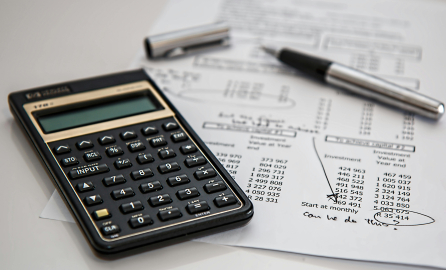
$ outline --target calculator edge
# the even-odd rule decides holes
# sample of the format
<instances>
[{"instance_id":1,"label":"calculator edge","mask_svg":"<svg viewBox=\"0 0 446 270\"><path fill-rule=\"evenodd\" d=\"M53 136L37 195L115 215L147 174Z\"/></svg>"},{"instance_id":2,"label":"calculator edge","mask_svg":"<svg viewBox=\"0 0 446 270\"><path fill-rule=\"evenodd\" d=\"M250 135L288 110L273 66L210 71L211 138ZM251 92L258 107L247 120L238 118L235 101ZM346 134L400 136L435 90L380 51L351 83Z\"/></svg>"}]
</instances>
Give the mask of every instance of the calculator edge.
<instances>
[{"instance_id":1,"label":"calculator edge","mask_svg":"<svg viewBox=\"0 0 446 270\"><path fill-rule=\"evenodd\" d=\"M231 225L240 226L248 222L253 217L253 205L241 189L187 122L147 74L142 70L136 70L127 72L113 74L47 86L11 93L8 97L8 102L12 113L21 125L33 144L50 173L59 192L67 203L92 246L98 251L102 253L113 253L145 245L152 245L166 241L166 239L181 238L191 238L209 234L210 231L218 230L218 227ZM65 176L56 162L47 145L36 129L23 108L24 104L36 101L34 100L27 101L24 94L50 88L66 86L73 86L73 93L84 92L116 85L129 83L141 80L145 80L149 82L157 92L165 101L174 113L176 118L187 132L194 137L195 142L206 154L220 174L224 176L227 180L227 184L239 194L238 198L242 201L243 205L240 209L227 213L208 218L205 222L200 222L198 227L190 224L181 224L174 227L176 228L166 229L163 233L155 232L151 232L128 239L124 239L114 242L105 242L96 234L90 232L95 232L96 230L81 205L74 203L77 199L77 195L66 181L59 181L59 179L65 179ZM53 98L55 96L39 99L42 100ZM212 224L211 228L208 224Z\"/></svg>"}]
</instances>

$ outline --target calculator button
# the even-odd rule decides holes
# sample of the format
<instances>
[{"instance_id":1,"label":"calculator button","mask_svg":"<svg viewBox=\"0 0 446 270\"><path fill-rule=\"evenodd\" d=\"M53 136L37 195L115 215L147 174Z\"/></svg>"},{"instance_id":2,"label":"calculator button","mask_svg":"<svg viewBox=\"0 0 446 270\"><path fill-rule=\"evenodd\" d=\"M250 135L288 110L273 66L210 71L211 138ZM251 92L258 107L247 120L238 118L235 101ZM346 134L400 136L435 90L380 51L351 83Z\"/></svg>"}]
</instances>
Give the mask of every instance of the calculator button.
<instances>
[{"instance_id":1,"label":"calculator button","mask_svg":"<svg viewBox=\"0 0 446 270\"><path fill-rule=\"evenodd\" d=\"M186 174L181 174L183 175L173 176L175 177L170 177L167 179L167 183L171 186L175 186L185 184L191 182Z\"/></svg>"},{"instance_id":2,"label":"calculator button","mask_svg":"<svg viewBox=\"0 0 446 270\"><path fill-rule=\"evenodd\" d=\"M187 154L196 152L197 150L196 146L192 144L188 145L187 145L180 147L180 151L184 154Z\"/></svg>"},{"instance_id":3,"label":"calculator button","mask_svg":"<svg viewBox=\"0 0 446 270\"><path fill-rule=\"evenodd\" d=\"M103 201L100 195L97 194L97 195L88 196L84 198L84 201L87 206L91 206L99 204L101 204Z\"/></svg>"},{"instance_id":4,"label":"calculator button","mask_svg":"<svg viewBox=\"0 0 446 270\"><path fill-rule=\"evenodd\" d=\"M104 209L94 211L93 214L94 218L97 220L99 220L107 218L111 216L110 211L109 213L108 209L104 208Z\"/></svg>"},{"instance_id":5,"label":"calculator button","mask_svg":"<svg viewBox=\"0 0 446 270\"><path fill-rule=\"evenodd\" d=\"M105 177L103 180L103 184L106 186L111 186L121 184L126 182L126 180L122 174L120 175L118 175L109 177Z\"/></svg>"},{"instance_id":6,"label":"calculator button","mask_svg":"<svg viewBox=\"0 0 446 270\"><path fill-rule=\"evenodd\" d=\"M114 137L110 135L105 135L107 136L103 136L99 138L98 139L99 143L102 145L104 145L116 142L116 141Z\"/></svg>"},{"instance_id":7,"label":"calculator button","mask_svg":"<svg viewBox=\"0 0 446 270\"><path fill-rule=\"evenodd\" d=\"M121 211L125 214L141 210L144 208L141 202L139 201L133 201L135 202L126 203L121 205L120 207Z\"/></svg>"},{"instance_id":8,"label":"calculator button","mask_svg":"<svg viewBox=\"0 0 446 270\"><path fill-rule=\"evenodd\" d=\"M79 163L78 159L77 158L73 156L74 157L70 157L62 159L61 162L64 167L75 165Z\"/></svg>"},{"instance_id":9,"label":"calculator button","mask_svg":"<svg viewBox=\"0 0 446 270\"><path fill-rule=\"evenodd\" d=\"M54 148L54 152L57 154L62 154L71 152L71 148L67 145L62 145Z\"/></svg>"},{"instance_id":10,"label":"calculator button","mask_svg":"<svg viewBox=\"0 0 446 270\"><path fill-rule=\"evenodd\" d=\"M132 218L129 221L131 227L134 228L138 228L143 226L147 226L148 225L153 224L153 222L152 218L148 215L143 215L143 216Z\"/></svg>"},{"instance_id":11,"label":"calculator button","mask_svg":"<svg viewBox=\"0 0 446 270\"><path fill-rule=\"evenodd\" d=\"M187 167L193 167L206 164L207 163L206 159L202 156L196 156L198 157L188 158L183 162L185 163Z\"/></svg>"},{"instance_id":12,"label":"calculator button","mask_svg":"<svg viewBox=\"0 0 446 270\"><path fill-rule=\"evenodd\" d=\"M151 197L150 197L148 201L151 206L153 206L153 207L162 205L171 203L172 201L169 194L162 194L157 196Z\"/></svg>"},{"instance_id":13,"label":"calculator button","mask_svg":"<svg viewBox=\"0 0 446 270\"><path fill-rule=\"evenodd\" d=\"M89 140L85 140L83 141L78 142L77 141L76 146L79 150L91 148L94 146L92 142Z\"/></svg>"},{"instance_id":14,"label":"calculator button","mask_svg":"<svg viewBox=\"0 0 446 270\"><path fill-rule=\"evenodd\" d=\"M100 160L102 158L100 154L98 153L100 152L90 152L88 153L84 153L83 157L85 161L89 162L91 161Z\"/></svg>"},{"instance_id":15,"label":"calculator button","mask_svg":"<svg viewBox=\"0 0 446 270\"><path fill-rule=\"evenodd\" d=\"M176 153L171 149L163 149L165 150L160 150L158 153L158 154L161 159L165 159L175 157L176 155Z\"/></svg>"},{"instance_id":16,"label":"calculator button","mask_svg":"<svg viewBox=\"0 0 446 270\"><path fill-rule=\"evenodd\" d=\"M127 131L120 133L120 136L122 140L129 140L137 137L137 136L136 132L132 130L133 131Z\"/></svg>"},{"instance_id":17,"label":"calculator button","mask_svg":"<svg viewBox=\"0 0 446 270\"><path fill-rule=\"evenodd\" d=\"M122 148L118 146L115 146L107 148L106 153L109 157L112 157L122 155L124 153L122 149L120 149Z\"/></svg>"},{"instance_id":18,"label":"calculator button","mask_svg":"<svg viewBox=\"0 0 446 270\"><path fill-rule=\"evenodd\" d=\"M194 173L194 175L197 180L201 180L213 177L214 176L216 176L216 172L211 168L206 168L208 169L199 170Z\"/></svg>"},{"instance_id":19,"label":"calculator button","mask_svg":"<svg viewBox=\"0 0 446 270\"><path fill-rule=\"evenodd\" d=\"M86 182L84 183L80 183L76 185L76 189L80 192L85 192L90 191L95 189L95 186L91 183L93 182Z\"/></svg>"},{"instance_id":20,"label":"calculator button","mask_svg":"<svg viewBox=\"0 0 446 270\"><path fill-rule=\"evenodd\" d=\"M153 162L154 160L153 156L150 154L141 154L139 155L138 155L136 159L139 164L144 164Z\"/></svg>"},{"instance_id":21,"label":"calculator button","mask_svg":"<svg viewBox=\"0 0 446 270\"><path fill-rule=\"evenodd\" d=\"M188 139L187 135L183 132L179 132L181 133L172 134L171 137L172 141L175 142L180 142L184 141Z\"/></svg>"},{"instance_id":22,"label":"calculator button","mask_svg":"<svg viewBox=\"0 0 446 270\"><path fill-rule=\"evenodd\" d=\"M151 169L149 168L145 168L147 169L143 169L135 171L134 170L131 174L131 177L135 180L139 180L141 179L148 178L154 175Z\"/></svg>"},{"instance_id":23,"label":"calculator button","mask_svg":"<svg viewBox=\"0 0 446 270\"><path fill-rule=\"evenodd\" d=\"M165 137L156 137L158 138L154 138L149 141L151 146L154 147L162 146L167 144L167 141L163 138Z\"/></svg>"},{"instance_id":24,"label":"calculator button","mask_svg":"<svg viewBox=\"0 0 446 270\"><path fill-rule=\"evenodd\" d=\"M111 195L112 195L113 199L117 200L120 199L129 197L134 196L134 193L131 187L126 188L117 190L114 190Z\"/></svg>"},{"instance_id":25,"label":"calculator button","mask_svg":"<svg viewBox=\"0 0 446 270\"><path fill-rule=\"evenodd\" d=\"M192 188L187 188L183 190L179 190L176 194L179 199L181 200L190 199L188 198L198 197L200 195L198 191L195 187L190 187Z\"/></svg>"},{"instance_id":26,"label":"calculator button","mask_svg":"<svg viewBox=\"0 0 446 270\"><path fill-rule=\"evenodd\" d=\"M205 201L200 201L200 202L193 204L191 204L187 205L186 209L190 214L194 214L209 210L210 208L207 202Z\"/></svg>"},{"instance_id":27,"label":"calculator button","mask_svg":"<svg viewBox=\"0 0 446 270\"><path fill-rule=\"evenodd\" d=\"M131 167L132 165L132 164L128 158L126 159L119 159L114 162L114 166L118 169L122 169Z\"/></svg>"},{"instance_id":28,"label":"calculator button","mask_svg":"<svg viewBox=\"0 0 446 270\"><path fill-rule=\"evenodd\" d=\"M105 235L110 235L118 233L121 231L118 225L108 225L110 226L105 226L101 228L101 230L104 236Z\"/></svg>"},{"instance_id":29,"label":"calculator button","mask_svg":"<svg viewBox=\"0 0 446 270\"><path fill-rule=\"evenodd\" d=\"M69 173L70 178L75 179L89 176L102 173L108 172L109 170L108 166L105 164L101 164L89 167L72 170Z\"/></svg>"},{"instance_id":30,"label":"calculator button","mask_svg":"<svg viewBox=\"0 0 446 270\"><path fill-rule=\"evenodd\" d=\"M160 182L158 181L152 181L154 182L145 183L140 185L139 188L140 189L142 193L146 193L153 192L159 190L161 190L163 188Z\"/></svg>"},{"instance_id":31,"label":"calculator button","mask_svg":"<svg viewBox=\"0 0 446 270\"><path fill-rule=\"evenodd\" d=\"M215 182L207 184L203 187L206 192L208 193L212 193L225 190L227 189L226 185L221 181L216 181L218 182Z\"/></svg>"},{"instance_id":32,"label":"calculator button","mask_svg":"<svg viewBox=\"0 0 446 270\"><path fill-rule=\"evenodd\" d=\"M163 164L158 166L158 170L163 174L175 171L180 170L180 167L177 162L171 162L173 163L169 163Z\"/></svg>"},{"instance_id":33,"label":"calculator button","mask_svg":"<svg viewBox=\"0 0 446 270\"><path fill-rule=\"evenodd\" d=\"M131 151L129 152L135 152L140 151L146 149L145 145L141 142L133 142L135 143L131 143L128 145L128 149Z\"/></svg>"},{"instance_id":34,"label":"calculator button","mask_svg":"<svg viewBox=\"0 0 446 270\"><path fill-rule=\"evenodd\" d=\"M214 204L218 207L222 207L238 203L234 195L223 195L225 196L220 196L215 198L214 200Z\"/></svg>"},{"instance_id":35,"label":"calculator button","mask_svg":"<svg viewBox=\"0 0 446 270\"><path fill-rule=\"evenodd\" d=\"M178 129L178 127L179 127L177 123L173 122L167 122L169 123L164 123L162 126L165 131L169 131Z\"/></svg>"},{"instance_id":36,"label":"calculator button","mask_svg":"<svg viewBox=\"0 0 446 270\"><path fill-rule=\"evenodd\" d=\"M180 218L182 215L179 209L177 208L173 208L168 210L159 211L158 216L161 221L166 221L171 219Z\"/></svg>"},{"instance_id":37,"label":"calculator button","mask_svg":"<svg viewBox=\"0 0 446 270\"><path fill-rule=\"evenodd\" d=\"M142 134L148 136L146 135L150 135L157 134L158 133L158 129L156 127L150 126L148 127L142 128L141 130Z\"/></svg>"}]
</instances>

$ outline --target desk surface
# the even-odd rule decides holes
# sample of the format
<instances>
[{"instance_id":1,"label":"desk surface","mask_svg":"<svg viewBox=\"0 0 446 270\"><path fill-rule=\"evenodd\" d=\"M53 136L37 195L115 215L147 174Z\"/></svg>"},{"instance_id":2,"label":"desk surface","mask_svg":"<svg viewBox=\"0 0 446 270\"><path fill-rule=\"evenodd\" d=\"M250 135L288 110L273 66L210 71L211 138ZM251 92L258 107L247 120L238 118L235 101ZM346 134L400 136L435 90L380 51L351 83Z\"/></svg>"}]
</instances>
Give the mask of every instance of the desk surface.
<instances>
[{"instance_id":1,"label":"desk surface","mask_svg":"<svg viewBox=\"0 0 446 270\"><path fill-rule=\"evenodd\" d=\"M128 5L121 1L27 1L17 0L13 1L3 1L0 5L0 72L1 118L0 140L2 144L1 165L3 176L1 201L3 217L0 227L3 237L0 243L0 259L3 269L112 269L137 269L141 267L155 269L203 269L212 265L212 269L269 269L273 267L287 269L421 269L407 266L351 261L264 250L214 245L196 242L187 242L157 250L138 254L114 260L104 260L95 256L76 224L38 218L55 188L31 145L11 116L7 104L7 96L9 92L75 79L125 70L142 44L142 40L166 2L153 0L149 1L137 0Z\"/></svg>"}]
</instances>

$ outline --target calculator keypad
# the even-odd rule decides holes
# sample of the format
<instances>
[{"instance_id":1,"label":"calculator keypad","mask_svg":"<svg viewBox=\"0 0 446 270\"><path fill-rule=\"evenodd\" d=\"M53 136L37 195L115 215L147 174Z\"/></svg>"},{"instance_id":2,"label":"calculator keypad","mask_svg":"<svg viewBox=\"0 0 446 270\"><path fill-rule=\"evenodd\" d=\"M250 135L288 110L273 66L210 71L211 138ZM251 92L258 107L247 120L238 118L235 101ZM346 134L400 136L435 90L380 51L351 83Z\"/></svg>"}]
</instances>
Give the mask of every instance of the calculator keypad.
<instances>
[{"instance_id":1,"label":"calculator keypad","mask_svg":"<svg viewBox=\"0 0 446 270\"><path fill-rule=\"evenodd\" d=\"M216 214L240 207L241 203L205 156L192 141L174 118L163 119L77 137L48 143L87 211L103 237L110 239L184 222L209 215Z\"/></svg>"}]
</instances>

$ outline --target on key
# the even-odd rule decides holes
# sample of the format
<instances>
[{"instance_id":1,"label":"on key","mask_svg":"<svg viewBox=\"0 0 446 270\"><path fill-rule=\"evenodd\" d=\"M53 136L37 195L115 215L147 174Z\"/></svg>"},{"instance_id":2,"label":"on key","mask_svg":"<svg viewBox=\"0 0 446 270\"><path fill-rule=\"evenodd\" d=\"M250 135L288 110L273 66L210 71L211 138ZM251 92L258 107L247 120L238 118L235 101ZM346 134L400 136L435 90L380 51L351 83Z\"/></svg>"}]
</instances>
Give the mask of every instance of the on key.
<instances>
[{"instance_id":1,"label":"on key","mask_svg":"<svg viewBox=\"0 0 446 270\"><path fill-rule=\"evenodd\" d=\"M120 229L118 225L108 225L110 226L105 226L101 228L101 230L104 235L111 235L117 233L121 232L120 231Z\"/></svg>"}]
</instances>

